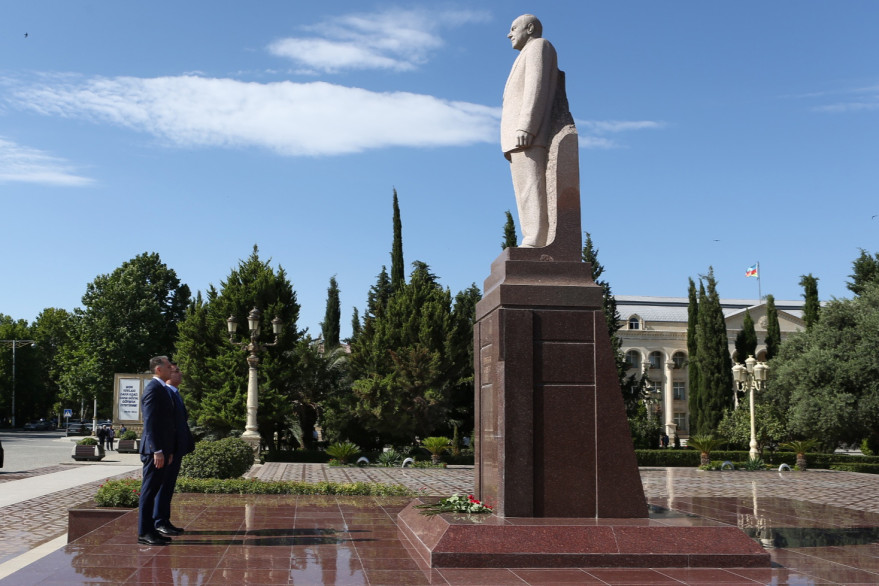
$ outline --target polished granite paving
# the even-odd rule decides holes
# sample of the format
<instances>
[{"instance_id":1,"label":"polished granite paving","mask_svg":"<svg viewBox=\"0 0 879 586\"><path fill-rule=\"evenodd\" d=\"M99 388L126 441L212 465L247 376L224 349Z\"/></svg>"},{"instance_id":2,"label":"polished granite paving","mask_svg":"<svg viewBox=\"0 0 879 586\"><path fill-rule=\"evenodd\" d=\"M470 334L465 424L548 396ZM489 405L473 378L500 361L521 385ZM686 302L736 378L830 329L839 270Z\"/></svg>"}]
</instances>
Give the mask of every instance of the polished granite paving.
<instances>
[{"instance_id":1,"label":"polished granite paving","mask_svg":"<svg viewBox=\"0 0 879 586\"><path fill-rule=\"evenodd\" d=\"M879 584L879 515L876 511L879 477L849 473L811 472L795 476L760 473L708 474L682 470L642 469L642 479L655 517L671 517L697 525L708 519L737 525L768 548L774 567L765 569L499 569L487 570L453 569L430 570L419 566L408 552L409 543L401 542L394 518L410 499L370 497L206 495L181 494L175 497L175 521L188 531L165 548L136 545L136 512L129 513L2 580L2 584L235 584L596 584L805 584Z\"/></svg>"}]
</instances>

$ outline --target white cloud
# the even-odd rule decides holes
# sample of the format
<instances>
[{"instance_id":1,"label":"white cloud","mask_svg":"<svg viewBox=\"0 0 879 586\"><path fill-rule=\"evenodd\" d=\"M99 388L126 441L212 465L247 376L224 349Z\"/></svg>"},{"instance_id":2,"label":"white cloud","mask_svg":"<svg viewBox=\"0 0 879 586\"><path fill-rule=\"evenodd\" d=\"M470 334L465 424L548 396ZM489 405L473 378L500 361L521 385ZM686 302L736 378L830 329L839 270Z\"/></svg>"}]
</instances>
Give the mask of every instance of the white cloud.
<instances>
[{"instance_id":1,"label":"white cloud","mask_svg":"<svg viewBox=\"0 0 879 586\"><path fill-rule=\"evenodd\" d=\"M432 96L401 92L382 93L321 82L305 83L282 82L265 84L188 76L143 79L130 77L96 78L75 81L64 75L52 84L46 78L34 85L15 85L5 98L18 107L43 114L107 122L147 133L180 146L264 147L287 156L335 155L396 146L454 146L497 140L499 109L471 103L442 100Z\"/></svg>"},{"instance_id":2,"label":"white cloud","mask_svg":"<svg viewBox=\"0 0 879 586\"><path fill-rule=\"evenodd\" d=\"M583 148L606 149L620 148L624 146L617 141L603 135L634 131L660 129L665 127L665 123L658 121L629 121L607 120L600 121L586 120L576 120L576 124L581 133L579 139L579 146Z\"/></svg>"},{"instance_id":3,"label":"white cloud","mask_svg":"<svg viewBox=\"0 0 879 586\"><path fill-rule=\"evenodd\" d=\"M329 73L355 69L382 69L400 71L412 70L426 61L430 53L441 48L445 44L439 33L441 29L469 23L486 21L488 17L486 13L478 11L439 11L413 10L391 10L375 13L346 15L306 28L313 36L280 39L269 45L268 49L272 54L292 60L307 70Z\"/></svg>"},{"instance_id":4,"label":"white cloud","mask_svg":"<svg viewBox=\"0 0 879 586\"><path fill-rule=\"evenodd\" d=\"M76 174L74 168L63 159L49 155L42 151L20 145L14 142L0 138L0 183L18 182L60 186L83 186L93 183L92 179Z\"/></svg>"}]
</instances>

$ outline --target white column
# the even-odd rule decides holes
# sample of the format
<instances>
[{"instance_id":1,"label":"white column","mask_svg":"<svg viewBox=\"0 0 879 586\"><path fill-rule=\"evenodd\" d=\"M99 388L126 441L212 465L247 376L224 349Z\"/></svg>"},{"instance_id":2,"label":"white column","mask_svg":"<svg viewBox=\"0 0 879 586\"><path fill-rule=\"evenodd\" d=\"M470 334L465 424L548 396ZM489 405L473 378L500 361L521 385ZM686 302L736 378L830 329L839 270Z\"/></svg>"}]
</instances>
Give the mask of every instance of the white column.
<instances>
[{"instance_id":1,"label":"white column","mask_svg":"<svg viewBox=\"0 0 879 586\"><path fill-rule=\"evenodd\" d=\"M673 383L674 361L670 359L665 362L665 374L666 378L665 385L665 400L664 404L665 418L665 425L666 433L670 439L674 437L676 426L674 422L674 408L673 403L674 399L673 388Z\"/></svg>"}]
</instances>

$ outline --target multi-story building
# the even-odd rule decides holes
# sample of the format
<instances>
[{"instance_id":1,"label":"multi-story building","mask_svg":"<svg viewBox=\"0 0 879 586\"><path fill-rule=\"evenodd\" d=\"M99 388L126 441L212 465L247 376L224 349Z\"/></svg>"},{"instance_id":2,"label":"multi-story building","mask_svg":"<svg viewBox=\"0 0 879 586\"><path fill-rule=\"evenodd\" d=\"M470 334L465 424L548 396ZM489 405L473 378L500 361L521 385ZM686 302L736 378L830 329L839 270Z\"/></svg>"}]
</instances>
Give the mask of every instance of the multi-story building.
<instances>
[{"instance_id":1,"label":"multi-story building","mask_svg":"<svg viewBox=\"0 0 879 586\"><path fill-rule=\"evenodd\" d=\"M616 296L617 308L621 321L617 334L620 339L630 374L646 374L656 399L653 407L663 422L670 438L676 433L683 439L690 436L688 397L689 392L687 338L688 298L633 296ZM734 362L743 362L747 357L736 357L734 342L743 326L744 315L747 310L754 321L758 342L755 358L765 360L765 339L767 326L766 303L757 300L721 299L721 305L726 324L730 352ZM806 328L802 318L804 301L775 301L782 338ZM735 396L734 389L729 392Z\"/></svg>"}]
</instances>

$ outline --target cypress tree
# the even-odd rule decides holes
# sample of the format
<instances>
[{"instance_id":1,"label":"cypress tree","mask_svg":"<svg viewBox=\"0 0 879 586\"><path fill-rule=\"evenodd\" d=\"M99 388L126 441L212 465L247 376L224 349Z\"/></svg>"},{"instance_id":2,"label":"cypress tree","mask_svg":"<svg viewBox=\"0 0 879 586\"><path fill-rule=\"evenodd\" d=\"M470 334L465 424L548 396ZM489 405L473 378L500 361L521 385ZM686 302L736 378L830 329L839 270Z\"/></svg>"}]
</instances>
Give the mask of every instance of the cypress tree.
<instances>
[{"instance_id":1,"label":"cypress tree","mask_svg":"<svg viewBox=\"0 0 879 586\"><path fill-rule=\"evenodd\" d=\"M716 288L716 281L713 274L713 268L709 267L709 273L703 278L707 285L707 289L700 283L699 314L697 333L697 350L700 378L698 426L699 434L713 433L722 418L725 410L732 407L733 382L731 369L732 365L728 347L728 337L719 297Z\"/></svg>"},{"instance_id":2,"label":"cypress tree","mask_svg":"<svg viewBox=\"0 0 879 586\"><path fill-rule=\"evenodd\" d=\"M328 291L324 321L321 323L324 351L327 352L338 346L340 339L340 321L341 317L340 300L340 293L335 275L330 280Z\"/></svg>"},{"instance_id":3,"label":"cypress tree","mask_svg":"<svg viewBox=\"0 0 879 586\"><path fill-rule=\"evenodd\" d=\"M353 310L351 323L352 333L351 337L347 340L349 344L350 343L354 343L356 340L361 330L361 323L358 308L355 306Z\"/></svg>"},{"instance_id":4,"label":"cypress tree","mask_svg":"<svg viewBox=\"0 0 879 586\"><path fill-rule=\"evenodd\" d=\"M852 291L855 295L861 296L869 285L879 283L879 252L872 256L865 249L860 249L860 254L858 258L852 262L853 274L851 275L852 281L846 283L847 288Z\"/></svg>"},{"instance_id":5,"label":"cypress tree","mask_svg":"<svg viewBox=\"0 0 879 586\"><path fill-rule=\"evenodd\" d=\"M817 283L818 279L811 274L806 275L802 275L799 283L804 289L803 296L805 300L804 313L804 319L807 330L811 329L813 325L817 323L819 318L820 305L818 293L818 287Z\"/></svg>"},{"instance_id":6,"label":"cypress tree","mask_svg":"<svg viewBox=\"0 0 879 586\"><path fill-rule=\"evenodd\" d=\"M688 375L689 389L688 404L691 420L692 434L698 433L697 420L697 415L699 411L699 394L700 390L699 377L699 369L697 335L698 317L699 310L697 293L695 282L690 277L688 291L688 315L687 338L688 366Z\"/></svg>"},{"instance_id":7,"label":"cypress tree","mask_svg":"<svg viewBox=\"0 0 879 586\"><path fill-rule=\"evenodd\" d=\"M390 283L392 292L399 291L405 283L403 249L401 220L399 204L396 189L393 189L393 238L391 254L391 274Z\"/></svg>"},{"instance_id":8,"label":"cypress tree","mask_svg":"<svg viewBox=\"0 0 879 586\"><path fill-rule=\"evenodd\" d=\"M508 210L505 212L506 216L506 221L504 227L504 239L501 244L502 250L503 250L509 247L517 247L517 240L514 222L511 212Z\"/></svg>"},{"instance_id":9,"label":"cypress tree","mask_svg":"<svg viewBox=\"0 0 879 586\"><path fill-rule=\"evenodd\" d=\"M779 351L781 343L781 334L777 310L775 305L774 296L770 294L766 296L767 326L767 332L765 340L766 348L766 359L767 361L775 357Z\"/></svg>"},{"instance_id":10,"label":"cypress tree","mask_svg":"<svg viewBox=\"0 0 879 586\"><path fill-rule=\"evenodd\" d=\"M598 259L598 250L594 245L590 233L586 232L584 245L581 256L583 261L591 264L591 275L594 282L602 288L603 294L602 304L606 321L607 329L615 359L618 376L624 395L631 385L626 383L626 373L627 367L624 356L621 351L622 341L615 335L620 327L620 316L617 309L617 304L610 285L607 281L600 278L605 269Z\"/></svg>"},{"instance_id":11,"label":"cypress tree","mask_svg":"<svg viewBox=\"0 0 879 586\"><path fill-rule=\"evenodd\" d=\"M750 356L755 354L758 341L753 320L748 310L746 310L743 322L742 330L738 334L735 341L735 346L738 362L742 363Z\"/></svg>"}]
</instances>

